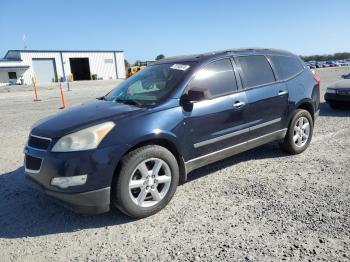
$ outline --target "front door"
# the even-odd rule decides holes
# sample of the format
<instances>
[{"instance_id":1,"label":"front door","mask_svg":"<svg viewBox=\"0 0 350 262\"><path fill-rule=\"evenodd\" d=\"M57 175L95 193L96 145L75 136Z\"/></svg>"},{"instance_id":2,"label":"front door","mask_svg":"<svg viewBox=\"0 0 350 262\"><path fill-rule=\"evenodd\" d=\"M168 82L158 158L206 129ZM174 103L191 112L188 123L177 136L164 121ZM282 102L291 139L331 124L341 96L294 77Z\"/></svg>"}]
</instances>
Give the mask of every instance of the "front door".
<instances>
[{"instance_id":1,"label":"front door","mask_svg":"<svg viewBox=\"0 0 350 262\"><path fill-rule=\"evenodd\" d=\"M186 161L192 161L195 159L201 159L208 162L206 158L218 154L215 158L219 159L218 155L226 153L223 150L245 142L249 133L246 122L245 124L247 99L244 91L238 89L236 78L230 58L226 58L212 62L199 69L194 78L187 87L187 90L202 88L210 92L212 99L194 103L192 109L187 111L184 108L185 140L185 144L187 155L184 156Z\"/></svg>"}]
</instances>

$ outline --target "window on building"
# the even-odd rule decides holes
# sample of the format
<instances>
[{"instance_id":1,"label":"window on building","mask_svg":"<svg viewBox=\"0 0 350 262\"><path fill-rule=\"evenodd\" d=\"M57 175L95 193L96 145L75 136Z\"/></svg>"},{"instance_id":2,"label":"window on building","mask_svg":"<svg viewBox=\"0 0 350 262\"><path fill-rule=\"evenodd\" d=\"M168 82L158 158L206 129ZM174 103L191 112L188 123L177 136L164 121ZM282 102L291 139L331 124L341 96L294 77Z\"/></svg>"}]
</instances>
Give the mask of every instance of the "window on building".
<instances>
[{"instance_id":1,"label":"window on building","mask_svg":"<svg viewBox=\"0 0 350 262\"><path fill-rule=\"evenodd\" d=\"M217 97L229 94L237 90L237 84L231 61L228 59L223 59L208 64L198 70L194 78L190 83L188 89L197 89L201 88L206 89L211 93L212 97Z\"/></svg>"},{"instance_id":2,"label":"window on building","mask_svg":"<svg viewBox=\"0 0 350 262\"><path fill-rule=\"evenodd\" d=\"M17 79L17 75L16 72L8 72L9 79Z\"/></svg>"},{"instance_id":3,"label":"window on building","mask_svg":"<svg viewBox=\"0 0 350 262\"><path fill-rule=\"evenodd\" d=\"M271 83L275 81L274 74L270 65L268 61L265 56L259 55L254 56L248 56L236 57L235 59L238 64L241 68L242 78L243 84L245 88Z\"/></svg>"},{"instance_id":4,"label":"window on building","mask_svg":"<svg viewBox=\"0 0 350 262\"><path fill-rule=\"evenodd\" d=\"M303 70L303 67L300 60L296 57L288 56L270 56L271 61L274 66L278 80L282 80L287 79L298 74L299 73Z\"/></svg>"}]
</instances>

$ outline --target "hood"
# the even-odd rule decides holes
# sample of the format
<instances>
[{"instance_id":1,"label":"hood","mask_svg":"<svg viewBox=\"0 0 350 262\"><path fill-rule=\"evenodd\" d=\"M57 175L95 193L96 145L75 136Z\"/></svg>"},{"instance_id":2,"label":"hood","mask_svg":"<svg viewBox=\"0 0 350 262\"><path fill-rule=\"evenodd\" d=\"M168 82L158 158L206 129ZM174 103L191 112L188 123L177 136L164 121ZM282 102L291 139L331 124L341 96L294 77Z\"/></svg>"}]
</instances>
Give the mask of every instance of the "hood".
<instances>
[{"instance_id":1,"label":"hood","mask_svg":"<svg viewBox=\"0 0 350 262\"><path fill-rule=\"evenodd\" d=\"M31 133L35 135L52 138L58 138L68 134L105 121L117 121L117 120L134 114L138 112L146 110L145 108L140 108L135 106L116 103L115 102L100 100L96 100L94 101L88 102L65 110L61 112L38 121L33 127Z\"/></svg>"},{"instance_id":2,"label":"hood","mask_svg":"<svg viewBox=\"0 0 350 262\"><path fill-rule=\"evenodd\" d=\"M346 79L338 81L333 84L329 86L329 88L336 89L350 89L350 79Z\"/></svg>"}]
</instances>

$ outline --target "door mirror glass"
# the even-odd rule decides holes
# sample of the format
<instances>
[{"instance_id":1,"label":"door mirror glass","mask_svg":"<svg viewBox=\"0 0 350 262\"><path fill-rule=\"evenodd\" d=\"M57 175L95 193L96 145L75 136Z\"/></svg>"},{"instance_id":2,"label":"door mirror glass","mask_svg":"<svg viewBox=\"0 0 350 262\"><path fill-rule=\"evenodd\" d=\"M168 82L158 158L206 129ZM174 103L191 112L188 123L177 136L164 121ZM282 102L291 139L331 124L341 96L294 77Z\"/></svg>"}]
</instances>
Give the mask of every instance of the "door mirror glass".
<instances>
[{"instance_id":1,"label":"door mirror glass","mask_svg":"<svg viewBox=\"0 0 350 262\"><path fill-rule=\"evenodd\" d=\"M211 95L209 90L207 89L190 89L192 90L188 90L186 94L184 94L182 98L183 102L191 103L198 102L205 100L211 99Z\"/></svg>"}]
</instances>

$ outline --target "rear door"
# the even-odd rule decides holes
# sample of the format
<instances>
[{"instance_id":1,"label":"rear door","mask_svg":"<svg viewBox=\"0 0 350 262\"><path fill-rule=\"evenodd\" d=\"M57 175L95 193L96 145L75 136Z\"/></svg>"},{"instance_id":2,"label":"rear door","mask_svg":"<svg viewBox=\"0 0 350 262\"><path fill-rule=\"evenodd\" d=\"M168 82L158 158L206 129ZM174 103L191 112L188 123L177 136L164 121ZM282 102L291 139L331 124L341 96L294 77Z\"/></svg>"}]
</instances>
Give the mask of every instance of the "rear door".
<instances>
[{"instance_id":1,"label":"rear door","mask_svg":"<svg viewBox=\"0 0 350 262\"><path fill-rule=\"evenodd\" d=\"M235 58L240 74L242 80L242 84L246 94L248 102L247 115L247 122L249 122L250 128L250 140L253 139L277 132L285 127L283 120L287 117L288 111L288 93L287 86L282 82L276 82L276 78L269 62L265 56L261 55L252 55L250 56L240 56Z\"/></svg>"},{"instance_id":2,"label":"rear door","mask_svg":"<svg viewBox=\"0 0 350 262\"><path fill-rule=\"evenodd\" d=\"M184 118L186 141L185 141L188 154L185 158L187 160L203 156L240 143L245 142L249 133L245 120L246 116L246 107L247 99L245 93L238 88L236 77L232 64L233 60L226 58L209 63L198 70L195 76L188 85L187 90L193 88L197 90L201 88L209 90L213 98L212 99L194 103L191 111L184 111Z\"/></svg>"}]
</instances>

